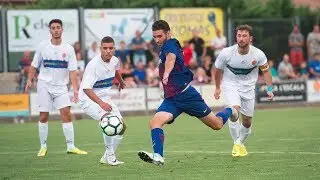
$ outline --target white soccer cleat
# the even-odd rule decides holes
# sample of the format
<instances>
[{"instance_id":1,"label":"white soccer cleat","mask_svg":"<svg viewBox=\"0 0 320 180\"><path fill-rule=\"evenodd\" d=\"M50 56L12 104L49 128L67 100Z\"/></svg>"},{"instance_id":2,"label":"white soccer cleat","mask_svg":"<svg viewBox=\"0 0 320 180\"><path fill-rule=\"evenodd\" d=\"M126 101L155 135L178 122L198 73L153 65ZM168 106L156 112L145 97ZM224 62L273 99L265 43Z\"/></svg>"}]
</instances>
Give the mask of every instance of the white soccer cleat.
<instances>
[{"instance_id":1,"label":"white soccer cleat","mask_svg":"<svg viewBox=\"0 0 320 180\"><path fill-rule=\"evenodd\" d=\"M239 118L239 111L236 110L238 109L236 109L232 106L227 106L228 109L229 107L232 111L232 113L229 119L231 120L229 121L236 122Z\"/></svg>"},{"instance_id":2,"label":"white soccer cleat","mask_svg":"<svg viewBox=\"0 0 320 180\"><path fill-rule=\"evenodd\" d=\"M117 160L114 154L110 154L112 155L106 155L108 156L103 155L100 160L100 163L103 164L108 164L112 166L116 166L124 163L124 162Z\"/></svg>"},{"instance_id":3,"label":"white soccer cleat","mask_svg":"<svg viewBox=\"0 0 320 180\"><path fill-rule=\"evenodd\" d=\"M139 150L138 155L142 160L146 162L155 164L156 165L163 165L164 163L164 159L160 154L156 153L149 153L144 151L140 151Z\"/></svg>"}]
</instances>

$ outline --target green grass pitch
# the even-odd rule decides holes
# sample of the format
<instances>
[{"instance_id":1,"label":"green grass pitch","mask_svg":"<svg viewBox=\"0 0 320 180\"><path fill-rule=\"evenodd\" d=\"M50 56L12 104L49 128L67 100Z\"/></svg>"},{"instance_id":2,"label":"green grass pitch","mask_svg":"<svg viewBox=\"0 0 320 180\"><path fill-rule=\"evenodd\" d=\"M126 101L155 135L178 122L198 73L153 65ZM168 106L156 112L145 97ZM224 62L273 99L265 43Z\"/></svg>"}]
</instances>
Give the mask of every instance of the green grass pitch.
<instances>
[{"instance_id":1,"label":"green grass pitch","mask_svg":"<svg viewBox=\"0 0 320 180\"><path fill-rule=\"evenodd\" d=\"M161 167L145 163L138 158L137 151L142 150L152 151L148 122L151 117L126 117L127 129L125 136L117 151L117 158L126 164L116 167L99 164L99 160L104 151L104 146L101 132L96 121L90 120L82 120L74 122L76 146L82 149L88 151L89 155L66 155L66 147L60 121L49 121L48 152L46 157L40 158L35 155L39 149L38 131L36 123L18 124L1 124L0 129L0 179L113 179L202 179L271 179L320 179L320 108L288 108L273 110L257 110L253 122L253 131L246 144L249 156L241 158L231 158L231 151L233 143L227 125L220 131L213 131L207 127L195 118L184 115L180 116L174 124L165 127L165 165Z\"/></svg>"}]
</instances>

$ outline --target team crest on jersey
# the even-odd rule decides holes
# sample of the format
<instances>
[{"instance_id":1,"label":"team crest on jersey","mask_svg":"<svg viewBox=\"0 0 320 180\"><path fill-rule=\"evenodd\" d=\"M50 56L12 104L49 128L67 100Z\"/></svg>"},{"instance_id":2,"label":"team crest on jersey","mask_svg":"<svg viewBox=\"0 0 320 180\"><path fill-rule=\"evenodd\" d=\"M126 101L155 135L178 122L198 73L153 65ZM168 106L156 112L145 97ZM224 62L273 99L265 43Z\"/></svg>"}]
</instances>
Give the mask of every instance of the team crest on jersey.
<instances>
[{"instance_id":1,"label":"team crest on jersey","mask_svg":"<svg viewBox=\"0 0 320 180\"><path fill-rule=\"evenodd\" d=\"M64 58L66 58L66 53L63 53L62 56Z\"/></svg>"},{"instance_id":2,"label":"team crest on jersey","mask_svg":"<svg viewBox=\"0 0 320 180\"><path fill-rule=\"evenodd\" d=\"M252 65L256 65L257 61L255 60L253 60L252 63Z\"/></svg>"}]
</instances>

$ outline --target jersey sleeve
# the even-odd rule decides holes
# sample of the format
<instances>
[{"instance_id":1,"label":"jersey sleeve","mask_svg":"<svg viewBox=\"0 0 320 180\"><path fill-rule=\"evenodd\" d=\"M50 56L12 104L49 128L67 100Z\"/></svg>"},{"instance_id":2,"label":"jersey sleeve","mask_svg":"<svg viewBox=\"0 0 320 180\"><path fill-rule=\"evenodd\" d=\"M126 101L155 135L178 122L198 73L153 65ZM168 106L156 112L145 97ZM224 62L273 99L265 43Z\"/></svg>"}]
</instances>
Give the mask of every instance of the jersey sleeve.
<instances>
[{"instance_id":1,"label":"jersey sleeve","mask_svg":"<svg viewBox=\"0 0 320 180\"><path fill-rule=\"evenodd\" d=\"M42 46L42 42L37 48L33 58L33 60L31 64L31 66L36 67L34 68L38 68L40 67L42 58L41 54Z\"/></svg>"},{"instance_id":2,"label":"jersey sleeve","mask_svg":"<svg viewBox=\"0 0 320 180\"><path fill-rule=\"evenodd\" d=\"M68 67L69 71L73 71L77 70L77 61L75 53L75 51L71 46L69 51L68 58Z\"/></svg>"},{"instance_id":3,"label":"jersey sleeve","mask_svg":"<svg viewBox=\"0 0 320 180\"><path fill-rule=\"evenodd\" d=\"M93 87L93 86L97 80L96 78L95 71L95 70L90 63L89 63L85 70L82 80L81 85L82 89L92 89Z\"/></svg>"},{"instance_id":4,"label":"jersey sleeve","mask_svg":"<svg viewBox=\"0 0 320 180\"><path fill-rule=\"evenodd\" d=\"M167 53L172 53L176 55L177 57L177 51L178 53L177 49L178 49L177 45L171 42L172 43L168 43L163 49L164 50L162 50L165 55L169 54Z\"/></svg>"},{"instance_id":5,"label":"jersey sleeve","mask_svg":"<svg viewBox=\"0 0 320 180\"><path fill-rule=\"evenodd\" d=\"M117 62L115 66L115 70L120 70L120 61L117 57Z\"/></svg>"},{"instance_id":6,"label":"jersey sleeve","mask_svg":"<svg viewBox=\"0 0 320 180\"><path fill-rule=\"evenodd\" d=\"M223 49L219 54L215 62L215 67L219 69L224 69L224 68L226 65L227 60L227 56L226 49Z\"/></svg>"},{"instance_id":7,"label":"jersey sleeve","mask_svg":"<svg viewBox=\"0 0 320 180\"><path fill-rule=\"evenodd\" d=\"M266 64L267 62L267 58L265 54L261 51L259 51L259 54L258 59L259 57L257 65L260 66L262 66Z\"/></svg>"}]
</instances>

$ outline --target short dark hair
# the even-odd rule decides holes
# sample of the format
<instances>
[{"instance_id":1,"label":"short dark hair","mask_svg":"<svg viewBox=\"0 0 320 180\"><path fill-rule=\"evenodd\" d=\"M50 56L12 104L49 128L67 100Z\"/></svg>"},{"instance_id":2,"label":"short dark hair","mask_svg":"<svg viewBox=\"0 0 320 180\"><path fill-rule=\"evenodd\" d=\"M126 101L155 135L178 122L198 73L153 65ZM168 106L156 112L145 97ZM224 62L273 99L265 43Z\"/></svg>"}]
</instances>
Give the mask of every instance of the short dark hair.
<instances>
[{"instance_id":1,"label":"short dark hair","mask_svg":"<svg viewBox=\"0 0 320 180\"><path fill-rule=\"evenodd\" d=\"M113 38L109 36L107 36L103 37L103 39L101 40L101 44L106 43L113 43L114 44L115 43Z\"/></svg>"},{"instance_id":2,"label":"short dark hair","mask_svg":"<svg viewBox=\"0 0 320 180\"><path fill-rule=\"evenodd\" d=\"M236 33L240 30L241 31L245 30L248 31L249 35L252 36L252 27L249 25L245 24L243 25L239 25L236 29Z\"/></svg>"},{"instance_id":3,"label":"short dark hair","mask_svg":"<svg viewBox=\"0 0 320 180\"><path fill-rule=\"evenodd\" d=\"M49 23L49 29L53 23L57 23L61 25L62 28L63 24L61 20L59 19L52 19Z\"/></svg>"},{"instance_id":4,"label":"short dark hair","mask_svg":"<svg viewBox=\"0 0 320 180\"><path fill-rule=\"evenodd\" d=\"M152 31L163 30L165 32L166 32L170 31L170 27L168 23L166 21L162 20L157 20L159 21L155 21L152 26Z\"/></svg>"}]
</instances>

